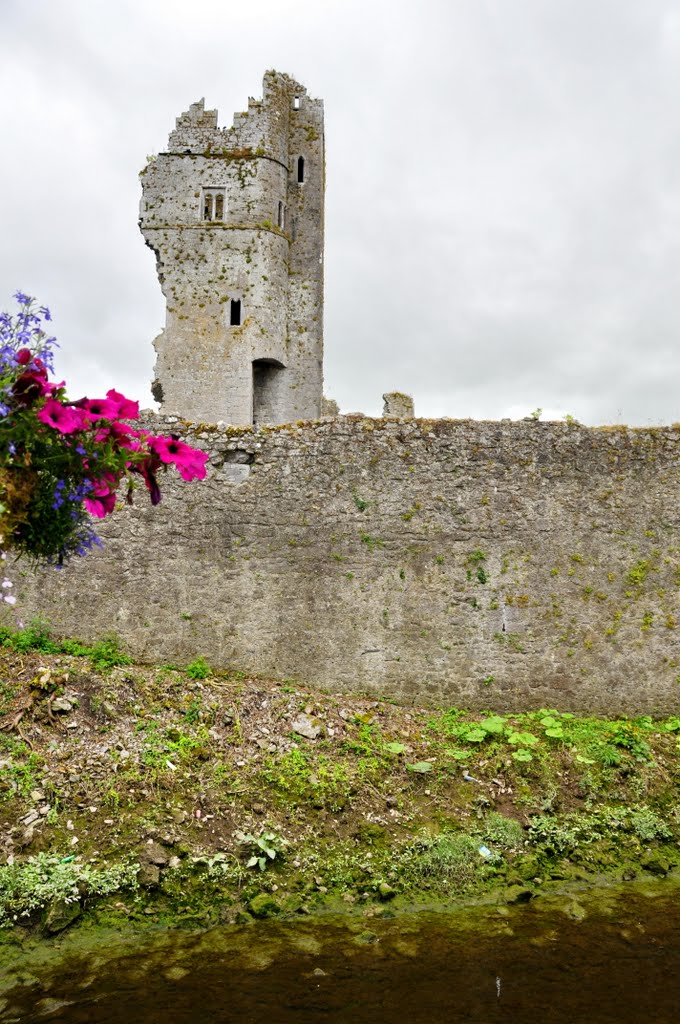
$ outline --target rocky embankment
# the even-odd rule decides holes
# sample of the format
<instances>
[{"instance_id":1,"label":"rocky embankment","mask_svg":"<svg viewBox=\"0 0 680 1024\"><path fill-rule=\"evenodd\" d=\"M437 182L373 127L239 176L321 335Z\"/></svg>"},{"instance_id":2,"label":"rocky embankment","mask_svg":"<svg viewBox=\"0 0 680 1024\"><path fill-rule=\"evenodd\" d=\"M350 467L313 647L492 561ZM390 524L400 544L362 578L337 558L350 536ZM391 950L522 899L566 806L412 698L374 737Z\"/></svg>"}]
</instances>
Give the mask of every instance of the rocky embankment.
<instances>
[{"instance_id":1,"label":"rocky embankment","mask_svg":"<svg viewBox=\"0 0 680 1024\"><path fill-rule=\"evenodd\" d=\"M401 905L481 901L519 902L564 889L577 915L576 890L605 882L669 875L680 861L680 824L676 810L680 720L581 718L552 709L515 715L471 714L455 709L413 707L303 689L292 680L281 683L210 671L208 655L185 667L131 665L111 639L88 649L74 641L53 641L46 630L34 628L5 636L0 652L0 921L6 942L55 934L67 927L123 920L172 925L240 921L281 914L306 914L340 907L369 916L391 914Z\"/></svg>"}]
</instances>

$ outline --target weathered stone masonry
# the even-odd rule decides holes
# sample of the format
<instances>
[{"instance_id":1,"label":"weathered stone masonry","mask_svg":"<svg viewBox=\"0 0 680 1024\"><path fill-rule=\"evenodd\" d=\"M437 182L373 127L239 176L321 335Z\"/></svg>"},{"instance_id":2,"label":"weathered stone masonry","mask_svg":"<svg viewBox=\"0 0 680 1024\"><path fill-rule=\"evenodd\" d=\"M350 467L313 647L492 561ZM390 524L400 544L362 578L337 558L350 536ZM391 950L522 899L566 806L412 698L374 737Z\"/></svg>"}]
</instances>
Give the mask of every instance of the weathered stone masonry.
<instances>
[{"instance_id":1,"label":"weathered stone masonry","mask_svg":"<svg viewBox=\"0 0 680 1024\"><path fill-rule=\"evenodd\" d=\"M246 425L279 423L320 416L322 393L324 199L324 126L322 101L310 98L304 87L286 75L271 71L264 76L262 100L249 100L247 112L235 114L233 127L218 128L216 110L205 110L202 99L179 118L165 152L150 160L141 175L140 229L156 255L158 275L166 302L166 327L154 343L157 354L154 394L164 411L197 421Z\"/></svg>"},{"instance_id":2,"label":"weathered stone masonry","mask_svg":"<svg viewBox=\"0 0 680 1024\"><path fill-rule=\"evenodd\" d=\"M184 662L202 654L213 664L346 690L499 709L527 706L617 712L677 712L680 708L680 610L679 429L584 428L567 424L337 418L258 431L208 427L163 420L156 428L177 431L212 454L208 480L188 485L165 477L163 503L152 511L143 493L102 527L104 549L56 571L16 577L24 615L44 614L60 632L92 639L114 629L142 659Z\"/></svg>"}]
</instances>

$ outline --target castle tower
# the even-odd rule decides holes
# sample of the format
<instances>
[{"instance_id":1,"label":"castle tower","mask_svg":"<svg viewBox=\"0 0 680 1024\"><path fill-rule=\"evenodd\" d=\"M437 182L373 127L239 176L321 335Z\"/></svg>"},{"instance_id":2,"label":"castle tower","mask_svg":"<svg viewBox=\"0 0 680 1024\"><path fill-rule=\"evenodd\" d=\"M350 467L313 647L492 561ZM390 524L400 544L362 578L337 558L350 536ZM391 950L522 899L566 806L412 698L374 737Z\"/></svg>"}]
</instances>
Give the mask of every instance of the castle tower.
<instances>
[{"instance_id":1,"label":"castle tower","mask_svg":"<svg viewBox=\"0 0 680 1024\"><path fill-rule=\"evenodd\" d=\"M324 130L322 101L309 98L304 87L286 75L270 71L264 76L262 101L249 99L247 112L235 114L232 128L217 128L217 110L205 111L203 99L178 118L166 152L151 159L141 175L140 230L157 259L157 272L166 301L166 327L154 341L157 356L153 392L163 412L177 414L192 421L241 425L273 424L319 417L322 395L324 192Z\"/></svg>"}]
</instances>

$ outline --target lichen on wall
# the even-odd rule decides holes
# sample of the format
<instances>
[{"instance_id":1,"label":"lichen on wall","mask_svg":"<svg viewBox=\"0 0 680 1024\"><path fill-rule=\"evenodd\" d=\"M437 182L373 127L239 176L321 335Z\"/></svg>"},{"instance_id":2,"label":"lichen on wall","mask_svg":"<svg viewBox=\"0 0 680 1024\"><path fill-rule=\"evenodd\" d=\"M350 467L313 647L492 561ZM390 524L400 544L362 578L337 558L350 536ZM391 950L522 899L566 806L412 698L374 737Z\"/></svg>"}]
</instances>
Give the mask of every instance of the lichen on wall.
<instances>
[{"instance_id":1,"label":"lichen on wall","mask_svg":"<svg viewBox=\"0 0 680 1024\"><path fill-rule=\"evenodd\" d=\"M93 638L114 629L138 657L184 663L201 654L212 664L339 689L497 709L537 707L635 713L676 712L680 709L680 540L678 428L585 428L574 424L361 418L357 415L255 430L194 425L170 417L153 426L174 432L211 452L209 479L187 485L164 477L162 505L151 510L142 493L101 528L105 548L57 572L48 569L31 576L19 563L15 571L23 615L44 614L61 633Z\"/></svg>"}]
</instances>

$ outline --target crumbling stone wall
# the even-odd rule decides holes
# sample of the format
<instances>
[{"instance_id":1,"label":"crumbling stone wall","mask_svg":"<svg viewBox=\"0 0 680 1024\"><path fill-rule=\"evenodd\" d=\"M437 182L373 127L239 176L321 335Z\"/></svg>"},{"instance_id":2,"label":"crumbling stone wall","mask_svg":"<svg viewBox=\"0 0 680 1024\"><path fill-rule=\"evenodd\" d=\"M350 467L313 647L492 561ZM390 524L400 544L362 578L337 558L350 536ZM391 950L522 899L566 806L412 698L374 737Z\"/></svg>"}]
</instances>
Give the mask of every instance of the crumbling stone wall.
<instances>
[{"instance_id":1,"label":"crumbling stone wall","mask_svg":"<svg viewBox=\"0 0 680 1024\"><path fill-rule=\"evenodd\" d=\"M246 425L284 422L320 416L322 392L324 197L324 127L322 102L308 96L304 87L289 77L272 71L265 74L262 100L249 100L247 112L236 114L231 128L217 128L217 110L205 110L202 99L178 118L166 151L151 160L141 175L143 189L139 223L146 242L156 255L158 275L166 301L166 327L154 343L157 354L154 394L164 412L178 414L192 420ZM231 303L240 303L236 323Z\"/></svg>"},{"instance_id":2,"label":"crumbling stone wall","mask_svg":"<svg viewBox=\"0 0 680 1024\"><path fill-rule=\"evenodd\" d=\"M162 505L152 510L142 494L103 526L104 549L62 569L21 576L21 564L14 570L24 617L41 612L62 632L91 639L114 629L140 658L184 663L201 654L212 664L345 690L498 709L533 706L614 712L678 712L680 708L680 537L678 429L587 428L557 423L341 418L258 431L194 426L172 420L154 424L211 451L209 479L189 485L164 477Z\"/></svg>"}]
</instances>

